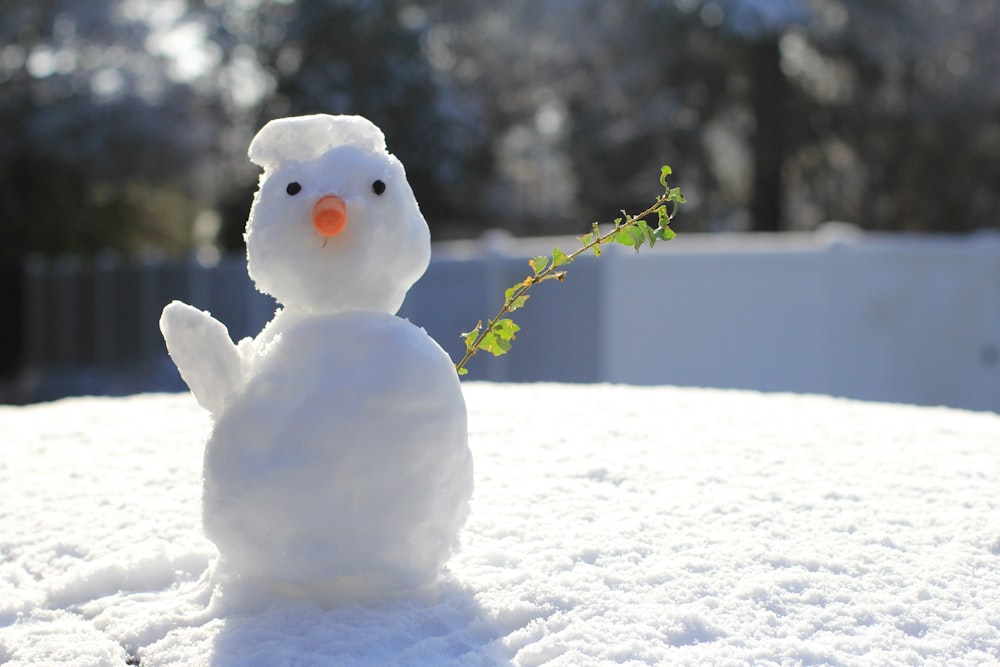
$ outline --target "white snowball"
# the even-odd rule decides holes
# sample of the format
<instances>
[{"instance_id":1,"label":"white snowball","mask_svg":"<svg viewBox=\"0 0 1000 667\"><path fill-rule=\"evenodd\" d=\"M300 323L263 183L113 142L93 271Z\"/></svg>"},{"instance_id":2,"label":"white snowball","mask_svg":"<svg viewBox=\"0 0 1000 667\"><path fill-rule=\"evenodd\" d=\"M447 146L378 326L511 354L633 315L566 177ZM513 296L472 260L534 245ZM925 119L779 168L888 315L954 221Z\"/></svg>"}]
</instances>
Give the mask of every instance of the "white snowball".
<instances>
[{"instance_id":1,"label":"white snowball","mask_svg":"<svg viewBox=\"0 0 1000 667\"><path fill-rule=\"evenodd\" d=\"M386 151L385 138L380 129L364 117L343 115L339 116L319 114L275 119L266 124L253 139L248 150L248 154L252 162L266 169L278 167L285 162L314 160L333 148L344 145L353 145L368 154L382 153Z\"/></svg>"},{"instance_id":2,"label":"white snowball","mask_svg":"<svg viewBox=\"0 0 1000 667\"><path fill-rule=\"evenodd\" d=\"M385 150L384 136L377 127L362 117L317 115L271 121L257 135L250 146L250 158L264 168L247 225L246 237L249 273L259 289L287 306L314 312L332 312L351 309L378 310L396 313L408 289L426 271L430 258L430 235L400 162ZM325 239L312 225L313 204L326 194L341 197L347 208L347 225L340 234ZM289 195L288 185L297 183L300 189ZM383 193L376 192L376 180L385 185Z\"/></svg>"},{"instance_id":3,"label":"white snowball","mask_svg":"<svg viewBox=\"0 0 1000 667\"><path fill-rule=\"evenodd\" d=\"M171 357L200 405L215 415L222 411L226 398L241 384L241 372L239 355L231 340L227 328L206 312L175 300L165 307L161 316L160 325Z\"/></svg>"},{"instance_id":4,"label":"white snowball","mask_svg":"<svg viewBox=\"0 0 1000 667\"><path fill-rule=\"evenodd\" d=\"M370 598L420 588L432 583L455 547L457 535L465 521L472 488L472 464L467 442L466 408L457 376L448 356L422 329L386 313L353 312L327 317L280 317L262 333L250 380L217 421L206 450L203 509L205 530L222 552L221 574L246 584L288 595L332 600Z\"/></svg>"}]
</instances>

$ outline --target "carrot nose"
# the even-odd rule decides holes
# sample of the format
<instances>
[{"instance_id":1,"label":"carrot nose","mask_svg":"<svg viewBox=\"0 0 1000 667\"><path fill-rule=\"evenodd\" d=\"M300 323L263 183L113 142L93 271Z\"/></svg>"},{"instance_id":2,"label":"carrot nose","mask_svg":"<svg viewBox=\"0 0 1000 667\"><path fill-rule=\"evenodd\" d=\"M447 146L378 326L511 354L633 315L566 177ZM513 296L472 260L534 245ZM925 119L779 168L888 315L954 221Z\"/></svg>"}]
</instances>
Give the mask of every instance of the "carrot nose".
<instances>
[{"instance_id":1,"label":"carrot nose","mask_svg":"<svg viewBox=\"0 0 1000 667\"><path fill-rule=\"evenodd\" d=\"M312 216L314 228L325 237L333 237L342 231L346 224L346 205L341 198L331 195L327 195L318 200L314 206Z\"/></svg>"}]
</instances>

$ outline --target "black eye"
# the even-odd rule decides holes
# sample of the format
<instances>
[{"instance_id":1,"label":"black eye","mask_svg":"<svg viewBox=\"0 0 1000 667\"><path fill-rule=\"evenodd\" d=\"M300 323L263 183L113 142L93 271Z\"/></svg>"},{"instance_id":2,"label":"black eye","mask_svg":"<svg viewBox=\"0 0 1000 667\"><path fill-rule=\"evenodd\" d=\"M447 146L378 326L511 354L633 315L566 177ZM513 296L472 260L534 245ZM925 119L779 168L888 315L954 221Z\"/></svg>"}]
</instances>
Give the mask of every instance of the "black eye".
<instances>
[{"instance_id":1,"label":"black eye","mask_svg":"<svg viewBox=\"0 0 1000 667\"><path fill-rule=\"evenodd\" d=\"M375 180L372 185L373 192L377 195L381 195L385 192L386 188L386 184L381 180Z\"/></svg>"},{"instance_id":2,"label":"black eye","mask_svg":"<svg viewBox=\"0 0 1000 667\"><path fill-rule=\"evenodd\" d=\"M302 187L298 182L292 182L287 185L286 190L287 194L292 196L296 194L301 191Z\"/></svg>"}]
</instances>

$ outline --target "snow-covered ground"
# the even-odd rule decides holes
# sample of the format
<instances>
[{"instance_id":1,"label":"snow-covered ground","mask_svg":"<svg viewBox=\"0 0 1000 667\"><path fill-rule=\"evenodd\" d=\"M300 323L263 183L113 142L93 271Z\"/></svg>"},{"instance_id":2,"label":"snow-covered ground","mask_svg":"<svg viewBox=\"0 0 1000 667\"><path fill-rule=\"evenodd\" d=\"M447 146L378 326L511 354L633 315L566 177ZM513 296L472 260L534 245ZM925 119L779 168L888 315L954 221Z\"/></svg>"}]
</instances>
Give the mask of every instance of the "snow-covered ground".
<instances>
[{"instance_id":1,"label":"snow-covered ground","mask_svg":"<svg viewBox=\"0 0 1000 667\"><path fill-rule=\"evenodd\" d=\"M212 595L207 575L216 551L200 532L200 475L209 419L188 394L72 399L24 407L0 407L0 663L11 665L387 665L794 664L979 664L1000 662L1000 415L946 409L863 403L825 397L659 387L466 384L477 489L462 543L435 595L326 610L303 602L262 606Z\"/></svg>"}]
</instances>

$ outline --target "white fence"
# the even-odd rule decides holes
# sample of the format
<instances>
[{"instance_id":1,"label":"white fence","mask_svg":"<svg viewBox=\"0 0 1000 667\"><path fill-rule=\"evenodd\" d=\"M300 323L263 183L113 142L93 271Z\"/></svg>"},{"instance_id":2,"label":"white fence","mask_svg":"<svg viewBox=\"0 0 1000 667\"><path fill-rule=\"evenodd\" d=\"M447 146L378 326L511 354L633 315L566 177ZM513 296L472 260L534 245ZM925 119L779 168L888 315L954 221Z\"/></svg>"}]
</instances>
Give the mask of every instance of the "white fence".
<instances>
[{"instance_id":1,"label":"white fence","mask_svg":"<svg viewBox=\"0 0 1000 667\"><path fill-rule=\"evenodd\" d=\"M565 283L545 283L514 318L522 327L510 355L494 359L482 354L471 362L469 379L672 384L823 393L867 399L944 405L1000 411L1000 236L986 233L965 237L911 237L864 235L829 228L821 233L766 236L685 236L637 254L619 246L598 259L586 256L570 266ZM274 312L274 302L252 289L242 257L229 257L210 269L194 263L116 264L29 263L26 267L25 335L28 369L124 365L165 355L157 327L160 308L175 297L209 310L227 324L234 338L255 334ZM463 347L458 335L494 313L505 289L527 275L526 259L558 245L567 250L577 247L575 239L515 239L493 236L480 241L436 244L431 269L411 291L400 314L425 327L456 359Z\"/></svg>"}]
</instances>

